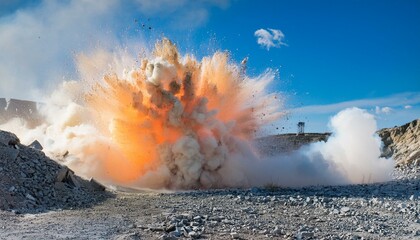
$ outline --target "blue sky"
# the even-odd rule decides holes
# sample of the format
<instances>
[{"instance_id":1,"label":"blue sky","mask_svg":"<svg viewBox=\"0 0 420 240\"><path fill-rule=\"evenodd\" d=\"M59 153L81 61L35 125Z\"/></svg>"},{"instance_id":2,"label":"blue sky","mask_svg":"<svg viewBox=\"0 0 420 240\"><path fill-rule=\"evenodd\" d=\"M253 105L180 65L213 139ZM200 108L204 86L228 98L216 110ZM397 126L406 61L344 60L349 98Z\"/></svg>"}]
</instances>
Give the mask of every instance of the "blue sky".
<instances>
[{"instance_id":1,"label":"blue sky","mask_svg":"<svg viewBox=\"0 0 420 240\"><path fill-rule=\"evenodd\" d=\"M285 109L289 112L288 116L277 123L282 132L295 132L297 121L306 121L307 131L327 131L328 118L346 107L356 106L366 109L376 116L379 127L389 127L402 124L420 117L420 1L386 1L362 0L322 1L298 0L293 1L209 0L197 1L175 0L153 0L108 1L99 5L92 1L29 1L9 0L0 2L0 40L0 51L11 53L0 56L0 62L9 68L0 72L0 94L13 97L13 91L7 90L20 87L19 80L11 79L26 69L32 74L22 75L19 79L39 78L28 85L35 89L50 88L53 81L43 79L72 76L72 59L74 52L85 51L92 46L103 44L109 47L142 41L150 47L156 39L165 36L173 40L184 53L191 52L199 56L204 56L217 50L228 50L235 62L249 56L248 74L256 76L268 68L279 70L279 76L271 87L271 91L280 91L285 97ZM268 48L258 44L254 33L260 29L279 29L284 35L281 46ZM43 73L38 70L45 63L54 67L52 73ZM12 52L10 43L20 43L19 50ZM36 54L30 51L44 47L49 49ZM27 54L40 57L28 60Z\"/></svg>"}]
</instances>

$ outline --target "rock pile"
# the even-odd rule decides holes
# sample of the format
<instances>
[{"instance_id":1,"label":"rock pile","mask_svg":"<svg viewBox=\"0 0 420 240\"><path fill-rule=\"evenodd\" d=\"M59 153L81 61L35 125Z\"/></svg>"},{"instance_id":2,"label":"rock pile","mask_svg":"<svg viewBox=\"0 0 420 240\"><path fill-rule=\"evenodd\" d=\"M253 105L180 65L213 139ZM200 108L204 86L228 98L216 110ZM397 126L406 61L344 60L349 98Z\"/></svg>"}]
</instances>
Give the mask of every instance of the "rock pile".
<instances>
[{"instance_id":1,"label":"rock pile","mask_svg":"<svg viewBox=\"0 0 420 240\"><path fill-rule=\"evenodd\" d=\"M392 128L385 128L378 131L379 136L381 137L384 144L383 151L383 156L388 158L391 157L395 160L397 167L414 166L420 166L420 118L401 126Z\"/></svg>"},{"instance_id":2,"label":"rock pile","mask_svg":"<svg viewBox=\"0 0 420 240\"><path fill-rule=\"evenodd\" d=\"M45 156L45 154L41 151L42 147L37 141L28 146L21 144L18 138L12 133L0 131L0 209L9 210L16 212L35 212L50 209L78 207L87 206L104 198L107 195L103 192L105 188L93 180L87 181L77 176L70 170Z\"/></svg>"}]
</instances>

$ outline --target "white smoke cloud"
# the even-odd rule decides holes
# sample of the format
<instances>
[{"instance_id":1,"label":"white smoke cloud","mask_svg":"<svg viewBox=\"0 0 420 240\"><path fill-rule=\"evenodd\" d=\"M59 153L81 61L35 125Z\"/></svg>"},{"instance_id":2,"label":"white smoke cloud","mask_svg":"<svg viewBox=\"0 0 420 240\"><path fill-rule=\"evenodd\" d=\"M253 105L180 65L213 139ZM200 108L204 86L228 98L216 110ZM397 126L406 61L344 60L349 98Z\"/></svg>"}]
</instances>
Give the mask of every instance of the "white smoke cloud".
<instances>
[{"instance_id":1,"label":"white smoke cloud","mask_svg":"<svg viewBox=\"0 0 420 240\"><path fill-rule=\"evenodd\" d=\"M285 36L281 30L268 28L268 30L264 29L260 29L256 30L254 34L257 38L257 43L262 46L266 48L268 50L272 47L276 47L278 48L282 46L287 46L287 44L283 42Z\"/></svg>"},{"instance_id":2,"label":"white smoke cloud","mask_svg":"<svg viewBox=\"0 0 420 240\"><path fill-rule=\"evenodd\" d=\"M320 142L305 146L298 150L286 155L280 155L261 160L254 164L250 163L247 169L250 179L254 179L254 185L274 184L282 186L332 185L379 182L390 180L394 165L394 161L391 159L380 158L381 141L376 134L376 122L373 115L369 114L367 111L356 108L350 108L340 112L331 119L330 126L333 133L330 137L327 142Z\"/></svg>"}]
</instances>

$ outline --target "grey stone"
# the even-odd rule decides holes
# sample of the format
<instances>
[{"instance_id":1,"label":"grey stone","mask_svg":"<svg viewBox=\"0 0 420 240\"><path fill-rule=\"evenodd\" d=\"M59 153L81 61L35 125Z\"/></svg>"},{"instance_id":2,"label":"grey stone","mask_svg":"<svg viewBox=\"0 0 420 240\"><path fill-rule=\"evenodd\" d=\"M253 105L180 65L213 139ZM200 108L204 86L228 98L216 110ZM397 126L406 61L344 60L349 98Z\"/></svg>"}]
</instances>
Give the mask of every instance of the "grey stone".
<instances>
[{"instance_id":1,"label":"grey stone","mask_svg":"<svg viewBox=\"0 0 420 240\"><path fill-rule=\"evenodd\" d=\"M239 239L239 234L236 232L231 232L230 234L233 239Z\"/></svg>"},{"instance_id":2,"label":"grey stone","mask_svg":"<svg viewBox=\"0 0 420 240\"><path fill-rule=\"evenodd\" d=\"M350 209L349 207L342 207L340 210L341 213L346 213L351 210Z\"/></svg>"},{"instance_id":3,"label":"grey stone","mask_svg":"<svg viewBox=\"0 0 420 240\"><path fill-rule=\"evenodd\" d=\"M36 199L30 194L28 193L24 196L28 199L34 201L36 201Z\"/></svg>"},{"instance_id":4,"label":"grey stone","mask_svg":"<svg viewBox=\"0 0 420 240\"><path fill-rule=\"evenodd\" d=\"M95 191L105 191L106 187L101 184L94 179L92 177L89 181L89 188Z\"/></svg>"},{"instance_id":5,"label":"grey stone","mask_svg":"<svg viewBox=\"0 0 420 240\"><path fill-rule=\"evenodd\" d=\"M221 222L224 224L234 225L234 221L232 220L227 219L223 219Z\"/></svg>"},{"instance_id":6,"label":"grey stone","mask_svg":"<svg viewBox=\"0 0 420 240\"><path fill-rule=\"evenodd\" d=\"M151 231L157 232L161 232L165 230L163 227L159 226L150 226L149 229Z\"/></svg>"},{"instance_id":7,"label":"grey stone","mask_svg":"<svg viewBox=\"0 0 420 240\"><path fill-rule=\"evenodd\" d=\"M302 232L298 232L296 236L296 237L298 240L302 240L314 237L314 233L312 232L304 231L300 231Z\"/></svg>"},{"instance_id":8,"label":"grey stone","mask_svg":"<svg viewBox=\"0 0 420 240\"><path fill-rule=\"evenodd\" d=\"M42 149L43 151L43 148L41 144L40 144L38 140L33 141L30 145L27 146L41 151Z\"/></svg>"},{"instance_id":9,"label":"grey stone","mask_svg":"<svg viewBox=\"0 0 420 240\"><path fill-rule=\"evenodd\" d=\"M173 237L178 238L182 236L182 232L181 234L180 230L176 229L178 230L173 231L169 233L168 234L169 237Z\"/></svg>"},{"instance_id":10,"label":"grey stone","mask_svg":"<svg viewBox=\"0 0 420 240\"><path fill-rule=\"evenodd\" d=\"M190 231L188 234L189 237L196 238L200 236L200 234L194 231Z\"/></svg>"},{"instance_id":11,"label":"grey stone","mask_svg":"<svg viewBox=\"0 0 420 240\"><path fill-rule=\"evenodd\" d=\"M162 240L175 240L178 238L176 237L165 234L164 234L162 235L157 239Z\"/></svg>"},{"instance_id":12,"label":"grey stone","mask_svg":"<svg viewBox=\"0 0 420 240\"><path fill-rule=\"evenodd\" d=\"M64 181L66 178L69 171L70 170L66 167L62 167L57 174L57 176L55 181L58 182L64 182Z\"/></svg>"},{"instance_id":13,"label":"grey stone","mask_svg":"<svg viewBox=\"0 0 420 240\"><path fill-rule=\"evenodd\" d=\"M282 230L277 226L276 226L271 233L275 235L277 235L282 234Z\"/></svg>"}]
</instances>

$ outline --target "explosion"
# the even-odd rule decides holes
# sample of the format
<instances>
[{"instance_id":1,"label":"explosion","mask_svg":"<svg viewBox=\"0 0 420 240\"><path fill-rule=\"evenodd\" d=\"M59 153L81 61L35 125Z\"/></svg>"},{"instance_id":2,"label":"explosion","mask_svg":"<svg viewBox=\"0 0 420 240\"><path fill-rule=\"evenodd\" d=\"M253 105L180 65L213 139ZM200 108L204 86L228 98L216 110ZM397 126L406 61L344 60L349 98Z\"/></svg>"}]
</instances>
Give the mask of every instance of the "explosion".
<instances>
[{"instance_id":1,"label":"explosion","mask_svg":"<svg viewBox=\"0 0 420 240\"><path fill-rule=\"evenodd\" d=\"M50 123L46 130L49 136L54 135L47 147L54 153L68 151L65 159L66 163L86 176L92 176L106 182L128 186L159 188L208 188L246 185L247 180L240 169L232 171L232 165L245 158L256 158L257 152L252 149L251 140L260 127L280 116L280 103L276 94L267 94L265 89L274 78L273 72L267 72L254 80L242 74L239 66L229 63L228 53L217 52L211 57L206 57L200 63L192 56L187 56L181 59L176 46L167 39L157 42L151 58L144 58L138 66L120 76L115 73L109 73L100 79L65 83L60 91L56 92L52 99L58 107L47 106L44 110ZM79 56L80 69L89 69L88 65L96 60L86 56ZM63 112L62 121L57 121L58 112ZM70 98L63 102L66 95ZM91 78L91 73L85 73Z\"/></svg>"},{"instance_id":2,"label":"explosion","mask_svg":"<svg viewBox=\"0 0 420 240\"><path fill-rule=\"evenodd\" d=\"M116 185L134 188L169 189L191 189L262 186L269 184L287 186L330 185L384 181L389 180L394 165L392 160L380 158L380 141L376 133L376 121L372 115L361 109L347 109L337 114L331 121L333 133L328 141L315 143L293 152L270 157L260 157L253 145L254 136L266 125L281 117L281 98L275 93L267 93L267 87L276 75L270 70L255 78L249 78L244 73L244 66L230 62L227 53L219 52L198 62L191 54L181 57L175 45L166 38L156 43L153 53L137 62L126 55L117 58L108 52L99 51L91 55L78 55L77 62L82 80L64 82L38 110L45 120L41 126L30 129L19 119L15 119L0 127L16 133L23 142L29 143L36 139L43 145L46 154L61 161L82 176L96 179L107 185Z\"/></svg>"}]
</instances>

